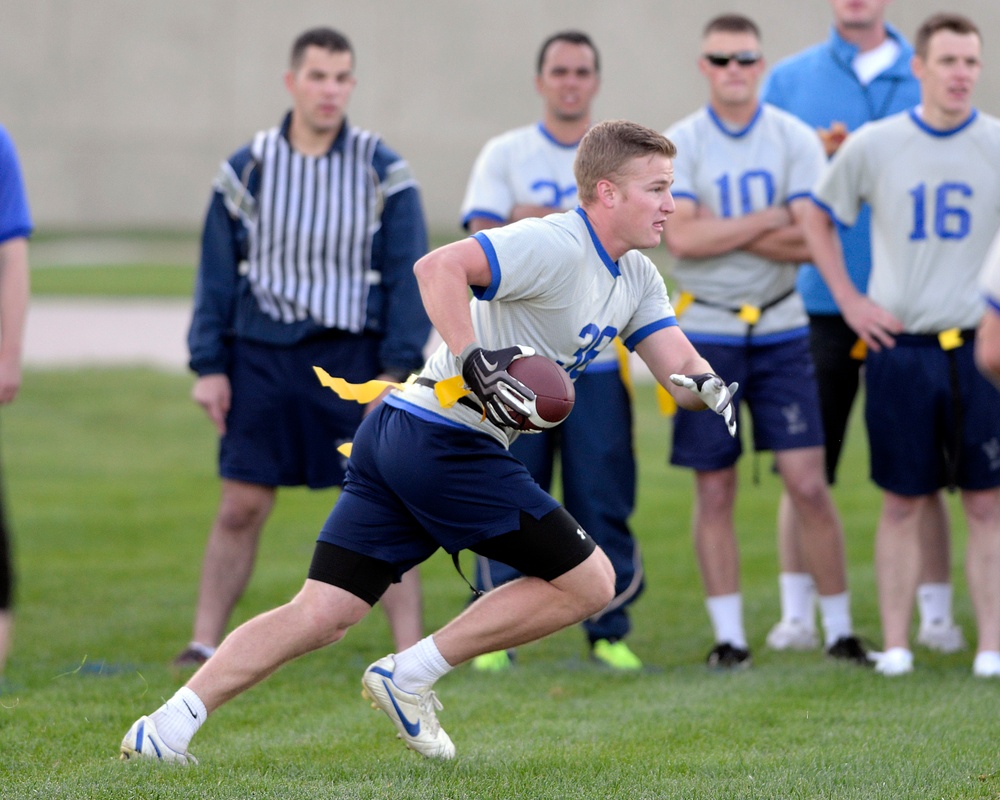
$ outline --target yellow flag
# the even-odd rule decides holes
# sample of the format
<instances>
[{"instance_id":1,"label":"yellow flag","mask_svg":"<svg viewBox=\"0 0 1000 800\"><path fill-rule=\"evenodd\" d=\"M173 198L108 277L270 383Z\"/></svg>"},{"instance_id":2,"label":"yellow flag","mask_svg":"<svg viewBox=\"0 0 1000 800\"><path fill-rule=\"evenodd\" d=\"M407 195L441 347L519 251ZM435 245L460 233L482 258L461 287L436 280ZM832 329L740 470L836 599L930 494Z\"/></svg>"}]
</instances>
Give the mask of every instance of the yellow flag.
<instances>
[{"instance_id":1,"label":"yellow flag","mask_svg":"<svg viewBox=\"0 0 1000 800\"><path fill-rule=\"evenodd\" d=\"M435 395L442 408L451 408L462 397L472 393L465 387L463 378L460 374L451 378L436 382L434 388Z\"/></svg>"},{"instance_id":2,"label":"yellow flag","mask_svg":"<svg viewBox=\"0 0 1000 800\"><path fill-rule=\"evenodd\" d=\"M371 380L361 384L351 384L343 379L331 376L322 368L315 366L313 368L322 385L330 388L342 399L355 401L362 404L366 404L374 400L388 388L401 388L402 384L388 381Z\"/></svg>"},{"instance_id":3,"label":"yellow flag","mask_svg":"<svg viewBox=\"0 0 1000 800\"><path fill-rule=\"evenodd\" d=\"M661 385L657 383L655 388L658 407L662 416L672 416L676 413L677 405L672 395Z\"/></svg>"},{"instance_id":4,"label":"yellow flag","mask_svg":"<svg viewBox=\"0 0 1000 800\"><path fill-rule=\"evenodd\" d=\"M953 328L943 331L938 334L938 338L941 349L947 351L960 347L964 342L960 329L956 328Z\"/></svg>"}]
</instances>

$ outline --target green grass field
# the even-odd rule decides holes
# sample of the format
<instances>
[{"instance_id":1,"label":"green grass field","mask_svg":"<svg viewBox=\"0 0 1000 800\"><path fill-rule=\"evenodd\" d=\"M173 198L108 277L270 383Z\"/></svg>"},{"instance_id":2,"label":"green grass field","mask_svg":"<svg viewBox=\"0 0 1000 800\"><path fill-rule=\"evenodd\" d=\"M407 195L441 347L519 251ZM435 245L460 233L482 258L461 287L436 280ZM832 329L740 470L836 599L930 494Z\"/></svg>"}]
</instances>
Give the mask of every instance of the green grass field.
<instances>
[{"instance_id":1,"label":"green grass field","mask_svg":"<svg viewBox=\"0 0 1000 800\"><path fill-rule=\"evenodd\" d=\"M359 680L365 665L392 649L387 626L378 609L336 646L305 657L215 713L190 747L202 764L191 768L117 761L119 740L135 717L154 710L182 681L167 665L188 638L205 535L217 501L212 427L189 399L190 379L147 370L29 371L19 401L3 410L3 461L21 580L15 642L0 700L0 798L868 798L998 798L998 683L973 679L970 652L945 657L918 650L915 674L892 680L824 659L820 653L770 654L762 641L778 615L774 521L778 487L766 456L744 459L739 514L747 623L756 666L737 675L708 674L702 662L712 642L689 536L691 476L665 465L670 424L657 415L649 386L637 393L636 441L640 460L640 494L634 527L644 549L648 589L634 608L633 648L649 666L641 675L615 675L588 664L581 631L569 629L521 650L517 667L507 675L481 676L461 666L438 684L442 721L456 743L459 757L449 764L426 762L396 741L390 722L361 700ZM234 623L288 599L303 582L315 536L335 495L286 490L265 535L254 579ZM863 435L855 424L836 494L847 530L855 623L860 633L877 642L879 633L871 556L878 497L867 481ZM464 605L469 590L440 553L422 567L428 631L442 624ZM968 634L974 633L964 579L956 566L956 616ZM963 553L965 528L956 516L954 552Z\"/></svg>"}]
</instances>

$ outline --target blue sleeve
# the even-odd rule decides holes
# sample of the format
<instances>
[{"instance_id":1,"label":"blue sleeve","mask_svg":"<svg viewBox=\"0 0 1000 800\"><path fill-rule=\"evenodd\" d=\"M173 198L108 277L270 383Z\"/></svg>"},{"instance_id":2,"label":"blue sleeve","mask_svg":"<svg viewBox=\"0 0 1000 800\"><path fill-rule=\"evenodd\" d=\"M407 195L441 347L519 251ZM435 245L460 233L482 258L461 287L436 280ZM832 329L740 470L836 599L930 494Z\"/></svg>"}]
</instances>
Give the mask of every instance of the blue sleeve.
<instances>
[{"instance_id":1,"label":"blue sleeve","mask_svg":"<svg viewBox=\"0 0 1000 800\"><path fill-rule=\"evenodd\" d=\"M382 213L380 230L373 244L372 267L381 274L381 281L374 293L377 307L370 310L382 335L379 354L382 371L392 374L417 371L424 363L423 348L429 336L431 325L423 305L413 268L417 260L427 253L428 247L427 233L419 190L414 183L388 196Z\"/></svg>"},{"instance_id":2,"label":"blue sleeve","mask_svg":"<svg viewBox=\"0 0 1000 800\"><path fill-rule=\"evenodd\" d=\"M209 205L202 236L201 253L194 292L194 305L188 337L190 356L189 367L199 375L226 373L229 363L231 342L239 279L238 269L242 256L242 225L231 217L219 192L214 192Z\"/></svg>"},{"instance_id":3,"label":"blue sleeve","mask_svg":"<svg viewBox=\"0 0 1000 800\"><path fill-rule=\"evenodd\" d=\"M788 111L787 101L780 85L780 80L773 69L765 78L760 94L761 101Z\"/></svg>"},{"instance_id":4,"label":"blue sleeve","mask_svg":"<svg viewBox=\"0 0 1000 800\"><path fill-rule=\"evenodd\" d=\"M5 129L0 126L0 243L16 238L28 238L32 232L32 225L23 178L13 141Z\"/></svg>"}]
</instances>

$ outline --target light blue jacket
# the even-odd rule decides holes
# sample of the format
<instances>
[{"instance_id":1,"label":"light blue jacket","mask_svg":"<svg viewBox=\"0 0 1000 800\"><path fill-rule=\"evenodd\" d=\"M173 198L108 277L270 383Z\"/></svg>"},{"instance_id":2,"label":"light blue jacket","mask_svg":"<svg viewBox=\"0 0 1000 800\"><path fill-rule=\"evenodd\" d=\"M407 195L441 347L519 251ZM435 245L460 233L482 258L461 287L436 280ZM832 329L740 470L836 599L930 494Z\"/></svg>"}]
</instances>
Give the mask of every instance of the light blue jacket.
<instances>
[{"instance_id":1,"label":"light blue jacket","mask_svg":"<svg viewBox=\"0 0 1000 800\"><path fill-rule=\"evenodd\" d=\"M900 52L896 62L864 87L851 67L858 48L847 42L833 29L828 40L806 49L777 63L766 79L761 99L792 113L814 128L828 128L833 121L842 121L850 132L866 123L914 107L921 101L919 85L910 70L913 47L888 23L886 33L900 44ZM839 227L848 273L861 292L865 292L871 267L870 211L866 205L852 228ZM799 273L797 287L810 314L836 315L840 313L817 269L811 264L804 264Z\"/></svg>"}]
</instances>

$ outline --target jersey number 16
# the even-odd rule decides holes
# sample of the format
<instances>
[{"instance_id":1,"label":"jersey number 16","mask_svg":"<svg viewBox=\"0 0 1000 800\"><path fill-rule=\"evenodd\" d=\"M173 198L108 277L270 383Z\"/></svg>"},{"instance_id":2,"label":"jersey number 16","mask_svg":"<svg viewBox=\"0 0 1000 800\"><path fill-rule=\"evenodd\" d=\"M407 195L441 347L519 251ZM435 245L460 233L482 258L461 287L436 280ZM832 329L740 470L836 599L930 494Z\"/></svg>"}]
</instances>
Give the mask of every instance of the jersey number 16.
<instances>
[{"instance_id":1,"label":"jersey number 16","mask_svg":"<svg viewBox=\"0 0 1000 800\"><path fill-rule=\"evenodd\" d=\"M970 233L971 217L967 209L957 205L958 199L972 197L973 189L966 184L954 182L944 182L933 191L933 209L928 209L929 192L925 183L920 183L908 191L913 200L913 227L909 236L910 241L920 241L928 238L928 222L932 221L934 234L942 239L962 239Z\"/></svg>"}]
</instances>

